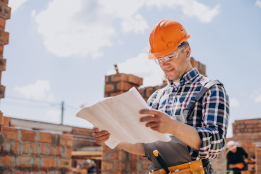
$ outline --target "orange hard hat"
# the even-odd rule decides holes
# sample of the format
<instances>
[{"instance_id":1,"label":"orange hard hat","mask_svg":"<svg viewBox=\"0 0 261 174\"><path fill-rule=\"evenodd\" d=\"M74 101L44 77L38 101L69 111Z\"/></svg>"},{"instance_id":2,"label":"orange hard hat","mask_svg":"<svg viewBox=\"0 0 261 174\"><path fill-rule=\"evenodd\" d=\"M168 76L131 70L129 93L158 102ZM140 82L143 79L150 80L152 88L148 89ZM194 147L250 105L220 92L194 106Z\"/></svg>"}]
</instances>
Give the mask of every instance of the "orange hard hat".
<instances>
[{"instance_id":1,"label":"orange hard hat","mask_svg":"<svg viewBox=\"0 0 261 174\"><path fill-rule=\"evenodd\" d=\"M158 25L154 27L150 34L150 35L149 39L151 48L149 52L149 60L158 58L169 54L176 50L176 49L180 44L184 42L189 38L190 38L190 35L187 35L187 33L183 26L178 22L174 21L166 20L162 20Z\"/></svg>"}]
</instances>

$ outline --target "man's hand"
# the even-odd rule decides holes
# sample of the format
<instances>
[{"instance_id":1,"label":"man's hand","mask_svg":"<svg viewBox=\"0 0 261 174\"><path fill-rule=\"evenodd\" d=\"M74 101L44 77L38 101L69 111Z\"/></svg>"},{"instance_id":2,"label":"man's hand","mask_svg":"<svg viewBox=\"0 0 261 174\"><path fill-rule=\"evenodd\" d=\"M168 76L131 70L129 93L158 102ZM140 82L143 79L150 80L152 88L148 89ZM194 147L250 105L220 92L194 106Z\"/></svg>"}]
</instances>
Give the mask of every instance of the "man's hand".
<instances>
[{"instance_id":1,"label":"man's hand","mask_svg":"<svg viewBox=\"0 0 261 174\"><path fill-rule=\"evenodd\" d=\"M92 130L93 134L91 135L94 137L97 144L102 145L106 142L105 141L109 139L110 133L107 132L109 131L99 131L99 129L95 127L93 127Z\"/></svg>"},{"instance_id":2,"label":"man's hand","mask_svg":"<svg viewBox=\"0 0 261 174\"><path fill-rule=\"evenodd\" d=\"M177 128L179 124L176 120L173 120L170 116L163 112L156 110L149 109L145 109L138 112L141 114L146 114L150 116L141 117L140 122L148 122L146 125L146 127L150 127L152 130L157 131L161 133L168 133L172 134L173 132L172 130Z\"/></svg>"}]
</instances>

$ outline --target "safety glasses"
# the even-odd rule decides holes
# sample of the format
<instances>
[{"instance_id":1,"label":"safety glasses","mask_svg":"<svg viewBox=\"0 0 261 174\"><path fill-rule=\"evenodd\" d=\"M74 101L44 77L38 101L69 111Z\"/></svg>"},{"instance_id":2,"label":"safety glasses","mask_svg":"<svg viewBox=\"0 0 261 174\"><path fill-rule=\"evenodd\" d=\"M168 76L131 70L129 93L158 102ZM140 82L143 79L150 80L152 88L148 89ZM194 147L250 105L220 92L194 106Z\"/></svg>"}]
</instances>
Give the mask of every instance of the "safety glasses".
<instances>
[{"instance_id":1,"label":"safety glasses","mask_svg":"<svg viewBox=\"0 0 261 174\"><path fill-rule=\"evenodd\" d=\"M173 60L174 59L176 59L181 51L187 47L183 47L179 49L174 51L174 52L171 53L165 56L155 59L154 59L156 63L160 65L164 62L169 62Z\"/></svg>"}]
</instances>

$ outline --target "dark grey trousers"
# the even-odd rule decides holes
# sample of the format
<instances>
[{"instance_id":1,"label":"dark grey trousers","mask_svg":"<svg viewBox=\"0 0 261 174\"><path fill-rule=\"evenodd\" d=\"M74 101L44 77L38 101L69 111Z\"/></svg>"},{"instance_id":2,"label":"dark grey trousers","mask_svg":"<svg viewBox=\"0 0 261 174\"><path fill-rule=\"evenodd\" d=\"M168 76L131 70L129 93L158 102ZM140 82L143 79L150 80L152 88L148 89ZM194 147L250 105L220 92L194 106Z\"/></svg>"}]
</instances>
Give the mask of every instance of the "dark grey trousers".
<instances>
[{"instance_id":1,"label":"dark grey trousers","mask_svg":"<svg viewBox=\"0 0 261 174\"><path fill-rule=\"evenodd\" d=\"M214 174L215 173L213 168L211 162L208 161L208 163L204 165L203 164L204 170L205 173L203 174Z\"/></svg>"}]
</instances>

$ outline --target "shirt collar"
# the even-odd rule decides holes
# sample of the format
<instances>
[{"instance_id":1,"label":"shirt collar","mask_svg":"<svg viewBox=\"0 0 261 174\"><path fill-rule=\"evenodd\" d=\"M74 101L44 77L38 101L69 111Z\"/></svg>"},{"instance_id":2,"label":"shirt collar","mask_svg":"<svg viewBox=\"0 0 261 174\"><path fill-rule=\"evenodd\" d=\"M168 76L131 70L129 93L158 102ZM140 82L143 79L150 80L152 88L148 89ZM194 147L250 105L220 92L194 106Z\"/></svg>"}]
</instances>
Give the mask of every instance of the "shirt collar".
<instances>
[{"instance_id":1,"label":"shirt collar","mask_svg":"<svg viewBox=\"0 0 261 174\"><path fill-rule=\"evenodd\" d=\"M199 75L199 73L197 69L198 68L194 68L192 69L186 73L184 74L183 75L180 79L180 85L182 85L190 81L195 78L195 77ZM173 84L172 81L168 80L168 85L172 85Z\"/></svg>"}]
</instances>

